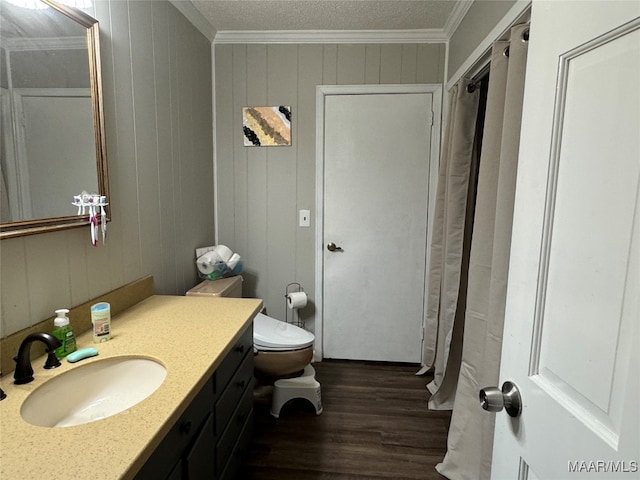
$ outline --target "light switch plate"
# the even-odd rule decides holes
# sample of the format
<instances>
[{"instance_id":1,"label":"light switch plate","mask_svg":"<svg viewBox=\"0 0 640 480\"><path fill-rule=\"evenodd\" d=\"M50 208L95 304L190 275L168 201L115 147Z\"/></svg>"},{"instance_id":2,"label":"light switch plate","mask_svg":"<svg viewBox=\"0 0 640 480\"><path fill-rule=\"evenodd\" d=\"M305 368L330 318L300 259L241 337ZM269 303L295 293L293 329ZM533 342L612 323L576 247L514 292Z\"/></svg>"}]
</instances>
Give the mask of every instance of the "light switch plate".
<instances>
[{"instance_id":1,"label":"light switch plate","mask_svg":"<svg viewBox=\"0 0 640 480\"><path fill-rule=\"evenodd\" d=\"M302 227L310 227L310 210L300 210L299 213L299 226Z\"/></svg>"}]
</instances>

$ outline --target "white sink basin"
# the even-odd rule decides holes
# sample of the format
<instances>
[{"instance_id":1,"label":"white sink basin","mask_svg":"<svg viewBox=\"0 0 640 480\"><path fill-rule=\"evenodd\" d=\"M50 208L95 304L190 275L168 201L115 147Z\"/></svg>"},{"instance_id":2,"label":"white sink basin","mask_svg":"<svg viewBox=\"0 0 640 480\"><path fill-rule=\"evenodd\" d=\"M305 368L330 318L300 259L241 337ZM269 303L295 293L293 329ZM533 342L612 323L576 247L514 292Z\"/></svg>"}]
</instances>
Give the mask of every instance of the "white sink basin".
<instances>
[{"instance_id":1,"label":"white sink basin","mask_svg":"<svg viewBox=\"0 0 640 480\"><path fill-rule=\"evenodd\" d=\"M21 415L25 421L34 425L46 427L65 427L94 422L114 415L135 405L148 397L162 384L166 377L166 368L154 360L140 357L114 357L79 366L48 381L31 393L22 404Z\"/></svg>"}]
</instances>

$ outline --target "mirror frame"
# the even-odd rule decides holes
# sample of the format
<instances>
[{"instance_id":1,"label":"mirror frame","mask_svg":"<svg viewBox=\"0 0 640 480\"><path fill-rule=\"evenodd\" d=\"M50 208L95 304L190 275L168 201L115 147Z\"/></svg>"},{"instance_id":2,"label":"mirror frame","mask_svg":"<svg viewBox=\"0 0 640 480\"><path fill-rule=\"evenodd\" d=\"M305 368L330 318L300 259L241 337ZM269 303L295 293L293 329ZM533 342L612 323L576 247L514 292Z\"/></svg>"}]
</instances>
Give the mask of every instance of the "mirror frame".
<instances>
[{"instance_id":1,"label":"mirror frame","mask_svg":"<svg viewBox=\"0 0 640 480\"><path fill-rule=\"evenodd\" d=\"M86 33L89 62L89 72L96 155L96 162L99 194L107 197L107 202L110 202L106 151L106 137L104 123L104 111L101 70L99 31L99 22L95 19L82 11L74 8L58 4L51 0L39 0L87 29ZM73 215L40 219L36 219L0 224L0 239L37 234L85 226L89 226L89 215ZM73 199L68 199L70 206Z\"/></svg>"}]
</instances>

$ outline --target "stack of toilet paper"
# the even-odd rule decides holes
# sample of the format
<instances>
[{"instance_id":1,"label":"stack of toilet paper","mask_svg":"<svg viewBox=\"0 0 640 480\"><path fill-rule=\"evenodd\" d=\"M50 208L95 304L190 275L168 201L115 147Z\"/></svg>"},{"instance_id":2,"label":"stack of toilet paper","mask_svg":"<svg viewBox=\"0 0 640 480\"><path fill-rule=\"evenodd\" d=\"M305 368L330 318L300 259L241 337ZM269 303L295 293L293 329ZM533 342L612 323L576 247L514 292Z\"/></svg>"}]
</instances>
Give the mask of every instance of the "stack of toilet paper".
<instances>
[{"instance_id":1,"label":"stack of toilet paper","mask_svg":"<svg viewBox=\"0 0 640 480\"><path fill-rule=\"evenodd\" d=\"M233 253L226 245L217 245L215 246L207 247L196 249L196 263L200 276L212 280L242 274L242 261L240 255Z\"/></svg>"}]
</instances>

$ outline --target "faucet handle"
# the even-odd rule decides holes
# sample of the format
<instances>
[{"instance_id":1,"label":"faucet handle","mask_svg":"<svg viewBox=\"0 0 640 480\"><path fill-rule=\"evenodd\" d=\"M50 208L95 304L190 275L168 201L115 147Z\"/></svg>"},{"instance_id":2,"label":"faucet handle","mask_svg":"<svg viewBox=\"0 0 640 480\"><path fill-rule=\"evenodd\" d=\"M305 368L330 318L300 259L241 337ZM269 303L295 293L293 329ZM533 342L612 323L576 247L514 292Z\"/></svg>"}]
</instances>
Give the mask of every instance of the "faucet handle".
<instances>
[{"instance_id":1,"label":"faucet handle","mask_svg":"<svg viewBox=\"0 0 640 480\"><path fill-rule=\"evenodd\" d=\"M18 355L13 358L16 363L16 367L14 371L14 384L20 385L25 384L30 382L34 380L33 373L33 369L31 365L30 358L30 351L27 351L26 355L29 357L28 361L24 360L24 356Z\"/></svg>"},{"instance_id":2,"label":"faucet handle","mask_svg":"<svg viewBox=\"0 0 640 480\"><path fill-rule=\"evenodd\" d=\"M59 367L61 364L59 360L56 356L54 350L49 351L48 349L47 352L47 359L45 363L43 368L46 369L51 369Z\"/></svg>"}]
</instances>

